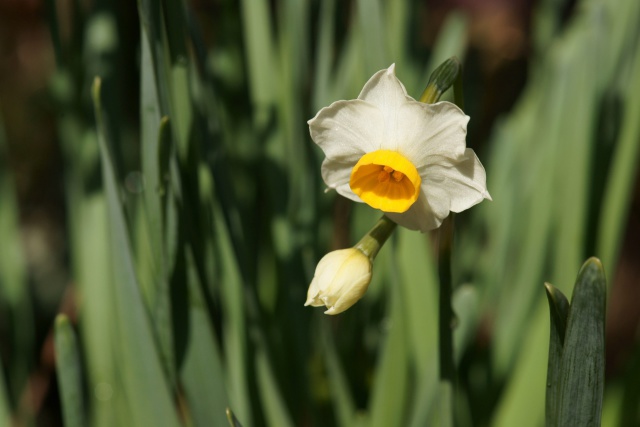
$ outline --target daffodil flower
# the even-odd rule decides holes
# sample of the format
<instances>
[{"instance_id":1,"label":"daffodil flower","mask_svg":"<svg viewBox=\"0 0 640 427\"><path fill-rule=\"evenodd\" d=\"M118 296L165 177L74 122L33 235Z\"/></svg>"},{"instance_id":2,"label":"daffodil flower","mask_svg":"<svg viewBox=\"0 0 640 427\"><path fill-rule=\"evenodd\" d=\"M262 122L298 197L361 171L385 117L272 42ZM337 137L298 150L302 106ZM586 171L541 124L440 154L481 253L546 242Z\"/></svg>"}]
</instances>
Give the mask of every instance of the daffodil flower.
<instances>
[{"instance_id":1,"label":"daffodil flower","mask_svg":"<svg viewBox=\"0 0 640 427\"><path fill-rule=\"evenodd\" d=\"M430 104L421 103L410 97L395 75L395 64L378 72L365 84L357 100L337 101L322 109L308 122L312 139L323 151L326 157L322 165L322 176L329 189L334 189L341 195L357 202L363 202L386 213L391 220L407 228L424 232L438 227L450 212L460 212L486 199L491 199L486 187L485 170L472 149L466 148L466 129L469 118L460 108L449 102Z\"/></svg>"},{"instance_id":2,"label":"daffodil flower","mask_svg":"<svg viewBox=\"0 0 640 427\"><path fill-rule=\"evenodd\" d=\"M365 293L370 283L372 271L372 263L369 257L357 248L350 248L333 251L324 256L317 265L313 279L309 287L305 306L325 306L329 309L324 313L334 315L344 311L357 302Z\"/></svg>"}]
</instances>

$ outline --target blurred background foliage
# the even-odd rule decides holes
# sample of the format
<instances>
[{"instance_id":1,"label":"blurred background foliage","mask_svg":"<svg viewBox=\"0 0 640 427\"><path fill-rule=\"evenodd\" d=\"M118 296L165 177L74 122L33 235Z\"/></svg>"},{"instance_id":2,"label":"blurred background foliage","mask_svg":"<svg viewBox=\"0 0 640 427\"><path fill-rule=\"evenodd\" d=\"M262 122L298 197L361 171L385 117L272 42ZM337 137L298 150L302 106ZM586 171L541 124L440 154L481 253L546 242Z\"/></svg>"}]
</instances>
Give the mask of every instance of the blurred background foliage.
<instances>
[{"instance_id":1,"label":"blurred background foliage","mask_svg":"<svg viewBox=\"0 0 640 427\"><path fill-rule=\"evenodd\" d=\"M23 1L1 0L0 5L0 362L0 426L226 425L225 407L230 407L243 426L433 425L441 406L437 372L437 281L432 236L399 229L376 260L371 288L357 305L335 318L302 306L317 261L329 250L353 245L374 222L378 213L325 192L319 171L323 153L309 139L306 121L331 101L354 98L372 73L396 62L398 75L414 98L420 94L432 69L454 54L463 60L466 113L471 116L468 141L485 165L493 200L458 216L453 268L458 321L454 338L460 379L455 409L459 426L543 426L549 324L543 281L551 282L569 296L581 262L593 254L602 260L608 278L607 365L603 426L640 426L640 347L638 343L640 252L638 161L640 133L640 3L636 0L439 0L417 1L257 0Z\"/></svg>"}]
</instances>

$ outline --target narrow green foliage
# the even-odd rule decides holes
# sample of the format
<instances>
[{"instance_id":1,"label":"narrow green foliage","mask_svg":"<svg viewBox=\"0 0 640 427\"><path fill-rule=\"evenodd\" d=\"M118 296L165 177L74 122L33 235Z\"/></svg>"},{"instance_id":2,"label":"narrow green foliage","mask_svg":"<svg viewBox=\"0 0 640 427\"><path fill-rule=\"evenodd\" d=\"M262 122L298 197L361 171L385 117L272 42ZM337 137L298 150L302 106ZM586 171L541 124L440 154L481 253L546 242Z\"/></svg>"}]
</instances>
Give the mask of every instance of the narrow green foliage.
<instances>
[{"instance_id":1,"label":"narrow green foliage","mask_svg":"<svg viewBox=\"0 0 640 427\"><path fill-rule=\"evenodd\" d=\"M469 343L474 339L480 314L479 310L478 291L476 287L466 284L457 288L454 292L452 302L453 309L456 316L454 323L454 347L453 345L455 363L459 364L465 350Z\"/></svg>"},{"instance_id":2,"label":"narrow green foliage","mask_svg":"<svg viewBox=\"0 0 640 427\"><path fill-rule=\"evenodd\" d=\"M8 399L8 395L6 387L6 381L5 376L3 370L0 370L0 423L3 425L10 425L11 421L10 403Z\"/></svg>"},{"instance_id":3,"label":"narrow green foliage","mask_svg":"<svg viewBox=\"0 0 640 427\"><path fill-rule=\"evenodd\" d=\"M566 328L569 312L569 302L562 292L549 283L545 283L545 289L549 305L550 319L550 333L549 350L547 374L547 389L546 394L545 417L547 426L552 426L557 418L558 409L560 376L563 350Z\"/></svg>"},{"instance_id":4,"label":"narrow green foliage","mask_svg":"<svg viewBox=\"0 0 640 427\"><path fill-rule=\"evenodd\" d=\"M82 372L78 345L76 335L66 315L58 315L55 322L55 332L54 337L58 386L60 390L64 423L65 427L81 427L86 426L84 411L82 387Z\"/></svg>"},{"instance_id":5,"label":"narrow green foliage","mask_svg":"<svg viewBox=\"0 0 640 427\"><path fill-rule=\"evenodd\" d=\"M0 250L0 319L7 321L12 331L7 353L12 368L6 372L6 384L7 398L11 395L18 396L27 380L28 372L33 359L31 354L34 344L34 325L32 304L29 296L27 264L23 251L23 242L20 234L18 201L13 178L10 173L9 164L7 156L7 142L3 123L0 120L0 236L2 236L2 244ZM0 379L3 383L0 388L5 388L4 375ZM0 402L0 418L2 410L3 402ZM7 401L7 412L9 406Z\"/></svg>"},{"instance_id":6,"label":"narrow green foliage","mask_svg":"<svg viewBox=\"0 0 640 427\"><path fill-rule=\"evenodd\" d=\"M188 333L186 353L181 368L180 375L185 396L189 404L189 408L194 427L205 427L211 425L223 425L225 421L225 409L229 403L224 382L224 368L217 338L210 320L210 315L199 282L192 255L187 251L186 269L188 288Z\"/></svg>"},{"instance_id":7,"label":"narrow green foliage","mask_svg":"<svg viewBox=\"0 0 640 427\"><path fill-rule=\"evenodd\" d=\"M407 410L407 425L419 427L429 424L431 415L437 404L439 383L438 372L438 275L435 257L429 239L424 235L402 228L398 228L394 242L398 247L391 247L396 258L398 285L402 293L403 317L406 323L407 355L415 382L413 395L409 398L409 406Z\"/></svg>"},{"instance_id":8,"label":"narrow green foliage","mask_svg":"<svg viewBox=\"0 0 640 427\"><path fill-rule=\"evenodd\" d=\"M318 110L323 107L330 104L333 100L329 96L328 92L330 84L331 74L331 62L332 50L334 42L334 19L336 4L336 0L327 0L320 3L320 14L318 24L318 32L316 38L317 47L316 52L312 101L313 110Z\"/></svg>"},{"instance_id":9,"label":"narrow green foliage","mask_svg":"<svg viewBox=\"0 0 640 427\"><path fill-rule=\"evenodd\" d=\"M640 425L640 383L637 378L640 378L640 343L636 342L633 356L631 357L631 361L625 372L624 386L624 393L621 400L618 424L620 426L635 426ZM609 425L604 422L603 425Z\"/></svg>"},{"instance_id":10,"label":"narrow green foliage","mask_svg":"<svg viewBox=\"0 0 640 427\"><path fill-rule=\"evenodd\" d=\"M248 66L250 96L253 104L262 108L272 104L276 95L277 88L277 67L275 61L276 57L273 46L272 25L268 8L268 2L264 0L242 0L240 4L242 14L244 43L246 47L245 55ZM266 117L259 116L260 120L266 119Z\"/></svg>"},{"instance_id":11,"label":"narrow green foliage","mask_svg":"<svg viewBox=\"0 0 640 427\"><path fill-rule=\"evenodd\" d=\"M370 426L375 427L381 427L401 425L404 417L403 403L406 398L408 378L408 361L406 356L407 342L407 329L403 311L400 287L395 282L391 287L391 300L390 327L387 332L381 352L380 359L376 371L376 377L369 406L370 418ZM391 257L389 261L396 265L396 257ZM391 265L391 270L395 269L395 265Z\"/></svg>"},{"instance_id":12,"label":"narrow green foliage","mask_svg":"<svg viewBox=\"0 0 640 427\"><path fill-rule=\"evenodd\" d=\"M337 420L339 425L347 426L352 424L355 414L355 403L342 365L340 362L336 349L335 337L331 332L329 323L322 322L320 326L321 330L322 344L323 353L326 366L328 380Z\"/></svg>"},{"instance_id":13,"label":"narrow green foliage","mask_svg":"<svg viewBox=\"0 0 640 427\"><path fill-rule=\"evenodd\" d=\"M631 195L634 181L633 177L637 176L640 157L640 145L637 138L640 133L640 96L630 96L625 99L625 107L621 130L607 181L603 202L601 206L601 223L598 234L597 248L598 254L606 265L614 265L617 258L623 235L623 229L632 199ZM640 93L640 44L637 44L634 54L635 59L631 67L629 81L620 89L633 94ZM640 7L636 7L635 13L640 15Z\"/></svg>"},{"instance_id":14,"label":"narrow green foliage","mask_svg":"<svg viewBox=\"0 0 640 427\"><path fill-rule=\"evenodd\" d=\"M230 408L227 408L226 411L227 420L228 420L230 427L242 427L242 425L236 417L235 415Z\"/></svg>"},{"instance_id":15,"label":"narrow green foliage","mask_svg":"<svg viewBox=\"0 0 640 427\"><path fill-rule=\"evenodd\" d=\"M114 298L112 266L110 262L108 215L106 202L103 192L91 197L83 196L79 194L72 195L82 201L75 204L76 208L72 244L76 277L78 285L78 292L82 294L83 303L80 309L79 317L81 321L78 326L82 337L83 353L86 363L87 389L92 391L87 398L88 412L94 425L98 427L111 427L123 416L117 412L124 400L114 392L118 390L120 383L117 378L120 367L115 357L116 335L114 317ZM81 230L92 230L88 233L82 233ZM95 145L95 140L89 141Z\"/></svg>"},{"instance_id":16,"label":"narrow green foliage","mask_svg":"<svg viewBox=\"0 0 640 427\"><path fill-rule=\"evenodd\" d=\"M605 344L604 335L606 295L606 283L605 274L599 259L589 258L579 272L568 313L567 323L559 368L555 366L550 370L551 380L558 381L557 385L552 382L550 388L552 396L547 396L547 409L552 411L547 417L547 425L561 427L568 426L600 426L604 386ZM562 342L560 331L553 332L554 327L561 328L567 305L560 295L548 286L552 321L551 347L556 346L554 355L550 354L555 360L553 364L557 364L557 345ZM556 403L550 403L549 399L554 399Z\"/></svg>"},{"instance_id":17,"label":"narrow green foliage","mask_svg":"<svg viewBox=\"0 0 640 427\"><path fill-rule=\"evenodd\" d=\"M560 383L560 396L557 426L599 426L600 424L604 384L605 351L604 333L606 298L606 284L605 273L599 260L591 257L583 266L579 273L572 297L564 345Z\"/></svg>"},{"instance_id":18,"label":"narrow green foliage","mask_svg":"<svg viewBox=\"0 0 640 427\"><path fill-rule=\"evenodd\" d=\"M558 334L559 342L562 346L564 343L565 335L570 306L567 298L561 291L549 283L545 283L545 289L549 305L552 331Z\"/></svg>"},{"instance_id":19,"label":"narrow green foliage","mask_svg":"<svg viewBox=\"0 0 640 427\"><path fill-rule=\"evenodd\" d=\"M146 287L149 309L154 320L153 324L157 335L164 368L170 378L171 384L175 387L175 361L173 339L171 331L171 309L169 301L169 281L174 258L169 258L165 245L166 199L169 192L165 182L168 175L168 166L171 150L168 117L161 118L161 108L156 69L148 28L141 24L141 61L140 80L141 84L140 105L141 129L141 159L145 190L143 191L145 220L144 225L147 229L150 264L148 275L151 283Z\"/></svg>"},{"instance_id":20,"label":"narrow green foliage","mask_svg":"<svg viewBox=\"0 0 640 427\"><path fill-rule=\"evenodd\" d=\"M452 56L462 58L464 57L468 42L469 20L465 13L460 11L452 10L447 16L440 31L432 52L430 56L427 70L431 71L440 66ZM423 78L431 77L430 73Z\"/></svg>"},{"instance_id":21,"label":"narrow green foliage","mask_svg":"<svg viewBox=\"0 0 640 427\"><path fill-rule=\"evenodd\" d=\"M105 119L101 101L101 79L95 78L92 90L101 157L111 236L111 254L113 263L116 311L113 317L113 322L117 322L117 345L120 350L120 369L128 409L133 425L179 426L177 415L169 389L169 383L160 361L161 357L157 349L152 328L136 277L129 237L122 206L105 125Z\"/></svg>"},{"instance_id":22,"label":"narrow green foliage","mask_svg":"<svg viewBox=\"0 0 640 427\"><path fill-rule=\"evenodd\" d=\"M279 390L277 379L271 363L268 358L265 343L260 339L257 344L257 350L255 354L255 360L258 390L262 401L265 412L265 418L268 425L287 427L293 427L294 424L290 417L286 404Z\"/></svg>"},{"instance_id":23,"label":"narrow green foliage","mask_svg":"<svg viewBox=\"0 0 640 427\"><path fill-rule=\"evenodd\" d=\"M383 12L381 0L357 0L357 27L360 33L362 45L364 65L365 71L369 74L387 66L387 46L385 42L385 38L386 32L383 23Z\"/></svg>"}]
</instances>

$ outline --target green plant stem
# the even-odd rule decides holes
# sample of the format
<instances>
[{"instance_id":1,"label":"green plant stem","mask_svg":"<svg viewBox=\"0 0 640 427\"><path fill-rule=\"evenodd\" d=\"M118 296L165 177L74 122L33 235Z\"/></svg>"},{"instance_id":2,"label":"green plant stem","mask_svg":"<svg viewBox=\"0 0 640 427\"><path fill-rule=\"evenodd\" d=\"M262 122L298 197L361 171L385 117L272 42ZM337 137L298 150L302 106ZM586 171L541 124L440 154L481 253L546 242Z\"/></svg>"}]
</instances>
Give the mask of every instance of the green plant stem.
<instances>
[{"instance_id":1,"label":"green plant stem","mask_svg":"<svg viewBox=\"0 0 640 427\"><path fill-rule=\"evenodd\" d=\"M439 301L439 349L440 379L451 383L453 393L455 397L456 369L454 358L453 339L453 332L456 322L456 316L452 305L453 289L451 275L451 255L453 247L454 223L455 213L451 212L449 216L444 220L440 228L439 245L438 271L440 284ZM454 99L455 104L463 110L464 106L462 87L462 75L460 63L454 57L456 68L455 79L453 83Z\"/></svg>"},{"instance_id":2,"label":"green plant stem","mask_svg":"<svg viewBox=\"0 0 640 427\"><path fill-rule=\"evenodd\" d=\"M454 220L455 214L452 212L443 222L439 231L439 245L438 272L440 285L439 300L439 356L440 380L450 382L453 388L455 384L456 372L454 360L453 343L453 329L455 325L456 316L453 309L452 302L452 298L453 290L451 276L451 254L453 242Z\"/></svg>"},{"instance_id":3,"label":"green plant stem","mask_svg":"<svg viewBox=\"0 0 640 427\"><path fill-rule=\"evenodd\" d=\"M369 231L354 247L361 251L373 261L380 249L395 229L397 224L384 215L383 215Z\"/></svg>"},{"instance_id":4,"label":"green plant stem","mask_svg":"<svg viewBox=\"0 0 640 427\"><path fill-rule=\"evenodd\" d=\"M441 390L443 392L441 408L441 426L453 426L455 417L456 368L454 359L453 338L453 331L456 321L456 316L452 305L453 289L451 277L451 255L453 243L454 223L454 215L453 211L443 222L439 231L438 265L439 283L439 375ZM452 57L440 65L432 74L428 84L420 98L420 102L433 103L438 101L443 93L453 86L455 104L462 109L464 108L462 89L461 64L456 58Z\"/></svg>"}]
</instances>

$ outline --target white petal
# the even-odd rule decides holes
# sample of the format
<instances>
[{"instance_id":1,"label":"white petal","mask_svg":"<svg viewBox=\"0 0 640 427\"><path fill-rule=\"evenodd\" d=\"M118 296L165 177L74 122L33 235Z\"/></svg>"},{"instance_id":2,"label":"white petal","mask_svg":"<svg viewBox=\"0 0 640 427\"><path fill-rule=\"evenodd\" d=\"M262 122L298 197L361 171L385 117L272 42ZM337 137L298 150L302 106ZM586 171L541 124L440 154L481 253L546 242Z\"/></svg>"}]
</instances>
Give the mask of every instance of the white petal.
<instances>
[{"instance_id":1,"label":"white petal","mask_svg":"<svg viewBox=\"0 0 640 427\"><path fill-rule=\"evenodd\" d=\"M351 163L342 163L326 158L323 162L321 171L323 179L329 188L334 189L341 195L354 201L362 203L363 202L351 189L349 184L352 167L355 165Z\"/></svg>"},{"instance_id":2,"label":"white petal","mask_svg":"<svg viewBox=\"0 0 640 427\"><path fill-rule=\"evenodd\" d=\"M316 307L324 305L323 301L319 297L320 292L318 286L318 280L314 277L309 287L307 295L307 299L304 305L309 306L310 305Z\"/></svg>"},{"instance_id":3,"label":"white petal","mask_svg":"<svg viewBox=\"0 0 640 427\"><path fill-rule=\"evenodd\" d=\"M334 279L342 267L345 258L351 253L351 249L343 249L330 252L322 258L316 267L314 277L314 281L317 281L316 287L318 290L321 296L326 293L334 280Z\"/></svg>"},{"instance_id":4,"label":"white petal","mask_svg":"<svg viewBox=\"0 0 640 427\"><path fill-rule=\"evenodd\" d=\"M472 149L467 148L463 156L457 161L452 161L451 159L439 158L437 162L426 167L421 171L421 175L428 188L440 188L446 191L450 198L450 202L449 209L454 212L460 212L469 208L479 203L484 199L491 199L486 187L486 174L482 165Z\"/></svg>"},{"instance_id":5,"label":"white petal","mask_svg":"<svg viewBox=\"0 0 640 427\"><path fill-rule=\"evenodd\" d=\"M407 95L407 91L403 85L395 75L395 64L392 64L388 69L379 71L373 75L365 85L358 97L358 99L364 100L374 105L380 109L386 117L396 115L401 105L412 99Z\"/></svg>"},{"instance_id":6,"label":"white petal","mask_svg":"<svg viewBox=\"0 0 640 427\"><path fill-rule=\"evenodd\" d=\"M418 169L429 163L430 156L441 155L453 158L457 158L464 154L466 144L465 140L469 117L465 115L463 111L454 104L447 102L442 102L431 105L414 101L404 104L398 113L398 120L396 124L396 128L388 131L388 141L397 145L397 148L389 147L389 149L395 149L409 159Z\"/></svg>"},{"instance_id":7,"label":"white petal","mask_svg":"<svg viewBox=\"0 0 640 427\"><path fill-rule=\"evenodd\" d=\"M355 304L360 299L361 299L368 288L371 278L371 272L363 274L360 278L354 280L349 286L332 305L327 305L328 309L324 314L334 315L343 312Z\"/></svg>"},{"instance_id":8,"label":"white petal","mask_svg":"<svg viewBox=\"0 0 640 427\"><path fill-rule=\"evenodd\" d=\"M341 162L351 162L355 164L362 155L378 148L384 131L383 113L373 105L361 100L351 100L349 101L337 101L319 111L315 117L308 121L311 137L315 143L319 145L324 152L327 158Z\"/></svg>"},{"instance_id":9,"label":"white petal","mask_svg":"<svg viewBox=\"0 0 640 427\"><path fill-rule=\"evenodd\" d=\"M418 230L425 232L439 227L444 219L449 215L449 198L447 193L442 189L437 187L429 188L423 182L418 200L405 213L385 213L386 216L398 224L406 228L413 230Z\"/></svg>"}]
</instances>

